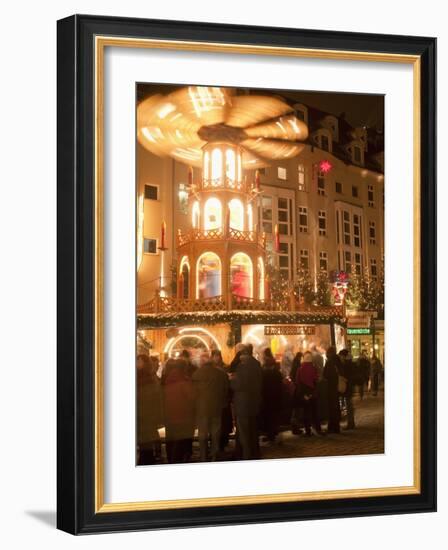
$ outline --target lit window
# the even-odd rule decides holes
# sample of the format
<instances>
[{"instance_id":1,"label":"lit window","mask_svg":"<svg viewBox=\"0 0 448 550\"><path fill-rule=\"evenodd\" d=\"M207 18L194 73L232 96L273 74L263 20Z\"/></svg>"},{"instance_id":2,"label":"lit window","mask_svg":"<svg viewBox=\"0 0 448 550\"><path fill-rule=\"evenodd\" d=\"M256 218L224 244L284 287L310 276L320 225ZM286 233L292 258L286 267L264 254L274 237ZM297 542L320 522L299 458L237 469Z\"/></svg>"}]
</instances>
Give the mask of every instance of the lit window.
<instances>
[{"instance_id":1,"label":"lit window","mask_svg":"<svg viewBox=\"0 0 448 550\"><path fill-rule=\"evenodd\" d=\"M298 187L299 191L306 191L305 169L305 168L304 164L300 163L298 165Z\"/></svg>"},{"instance_id":2,"label":"lit window","mask_svg":"<svg viewBox=\"0 0 448 550\"><path fill-rule=\"evenodd\" d=\"M290 271L292 251L290 248L288 243L282 242L280 245L278 253L278 262L280 274L284 278L288 279L290 275Z\"/></svg>"},{"instance_id":3,"label":"lit window","mask_svg":"<svg viewBox=\"0 0 448 550\"><path fill-rule=\"evenodd\" d=\"M307 207L303 206L302 206L298 208L299 212L299 232L303 233L307 233L308 231L308 211Z\"/></svg>"},{"instance_id":4,"label":"lit window","mask_svg":"<svg viewBox=\"0 0 448 550\"><path fill-rule=\"evenodd\" d=\"M149 238L144 238L144 253L147 254L157 254L157 239Z\"/></svg>"},{"instance_id":5,"label":"lit window","mask_svg":"<svg viewBox=\"0 0 448 550\"><path fill-rule=\"evenodd\" d=\"M213 183L220 183L222 176L222 153L219 148L215 148L212 153L212 157L211 176Z\"/></svg>"},{"instance_id":6,"label":"lit window","mask_svg":"<svg viewBox=\"0 0 448 550\"><path fill-rule=\"evenodd\" d=\"M375 223L374 221L370 221L369 224L369 240L370 244L375 245L376 243L376 228Z\"/></svg>"},{"instance_id":7,"label":"lit window","mask_svg":"<svg viewBox=\"0 0 448 550\"><path fill-rule=\"evenodd\" d=\"M328 255L326 251L321 251L319 255L319 267L321 271L328 271Z\"/></svg>"},{"instance_id":8,"label":"lit window","mask_svg":"<svg viewBox=\"0 0 448 550\"><path fill-rule=\"evenodd\" d=\"M374 207L374 192L373 185L369 185L368 188L368 206L370 207Z\"/></svg>"},{"instance_id":9,"label":"lit window","mask_svg":"<svg viewBox=\"0 0 448 550\"><path fill-rule=\"evenodd\" d=\"M218 229L222 227L222 211L221 202L217 198L213 197L206 201L204 209L204 230L213 230Z\"/></svg>"},{"instance_id":10,"label":"lit window","mask_svg":"<svg viewBox=\"0 0 448 550\"><path fill-rule=\"evenodd\" d=\"M277 174L278 172L278 179L282 180L286 180L287 178L287 172L286 168L282 167L278 167Z\"/></svg>"},{"instance_id":11,"label":"lit window","mask_svg":"<svg viewBox=\"0 0 448 550\"><path fill-rule=\"evenodd\" d=\"M326 212L322 210L320 210L318 214L318 218L319 234L321 236L325 236L326 234Z\"/></svg>"},{"instance_id":12,"label":"lit window","mask_svg":"<svg viewBox=\"0 0 448 550\"><path fill-rule=\"evenodd\" d=\"M236 178L236 173L235 152L231 149L227 149L226 152L226 177L230 185L233 186L235 182Z\"/></svg>"},{"instance_id":13,"label":"lit window","mask_svg":"<svg viewBox=\"0 0 448 550\"><path fill-rule=\"evenodd\" d=\"M219 258L215 253L207 252L200 256L197 262L197 269L196 298L201 299L210 298L221 295L221 262Z\"/></svg>"},{"instance_id":14,"label":"lit window","mask_svg":"<svg viewBox=\"0 0 448 550\"><path fill-rule=\"evenodd\" d=\"M241 297L253 298L253 273L252 262L249 256L244 253L238 253L231 257L230 265L231 279L231 291L233 295Z\"/></svg>"},{"instance_id":15,"label":"lit window","mask_svg":"<svg viewBox=\"0 0 448 550\"><path fill-rule=\"evenodd\" d=\"M159 188L158 186L146 184L145 187L145 199L156 200L158 200L158 196Z\"/></svg>"},{"instance_id":16,"label":"lit window","mask_svg":"<svg viewBox=\"0 0 448 550\"><path fill-rule=\"evenodd\" d=\"M244 208L242 202L238 199L233 199L229 202L230 218L230 227L237 230L244 231Z\"/></svg>"},{"instance_id":17,"label":"lit window","mask_svg":"<svg viewBox=\"0 0 448 550\"><path fill-rule=\"evenodd\" d=\"M376 259L371 259L370 262L370 270L372 279L376 280L377 276L377 264Z\"/></svg>"},{"instance_id":18,"label":"lit window","mask_svg":"<svg viewBox=\"0 0 448 550\"><path fill-rule=\"evenodd\" d=\"M301 249L300 252L300 268L306 270L310 269L309 268L309 253L307 249Z\"/></svg>"}]
</instances>

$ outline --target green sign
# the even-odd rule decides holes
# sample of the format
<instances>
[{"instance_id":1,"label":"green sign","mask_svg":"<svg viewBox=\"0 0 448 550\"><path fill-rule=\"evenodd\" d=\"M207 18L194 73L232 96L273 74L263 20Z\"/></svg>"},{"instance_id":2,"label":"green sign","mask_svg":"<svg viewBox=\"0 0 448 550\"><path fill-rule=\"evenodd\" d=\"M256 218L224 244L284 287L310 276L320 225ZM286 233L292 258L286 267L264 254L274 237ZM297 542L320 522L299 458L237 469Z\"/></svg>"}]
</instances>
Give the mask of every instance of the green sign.
<instances>
[{"instance_id":1,"label":"green sign","mask_svg":"<svg viewBox=\"0 0 448 550\"><path fill-rule=\"evenodd\" d=\"M347 335L370 335L371 333L371 329L369 328L347 328Z\"/></svg>"}]
</instances>

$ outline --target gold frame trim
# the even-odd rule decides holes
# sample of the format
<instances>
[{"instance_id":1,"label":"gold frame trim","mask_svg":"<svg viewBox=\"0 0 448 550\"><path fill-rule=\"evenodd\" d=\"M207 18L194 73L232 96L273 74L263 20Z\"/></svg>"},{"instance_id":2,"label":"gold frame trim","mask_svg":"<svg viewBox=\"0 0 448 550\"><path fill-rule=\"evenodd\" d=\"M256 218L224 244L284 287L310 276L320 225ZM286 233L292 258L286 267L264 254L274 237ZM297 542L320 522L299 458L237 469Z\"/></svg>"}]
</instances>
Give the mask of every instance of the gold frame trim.
<instances>
[{"instance_id":1,"label":"gold frame trim","mask_svg":"<svg viewBox=\"0 0 448 550\"><path fill-rule=\"evenodd\" d=\"M196 507L339 499L421 494L420 381L421 357L420 340L420 269L421 265L420 236L420 192L421 182L420 169L421 63L420 56L396 54L265 46L188 41L125 38L106 36L96 36L94 45L95 65L95 280L95 444L95 492L94 503L95 513L103 513L188 508ZM414 419L414 475L413 485L409 486L272 494L219 497L173 500L112 503L104 503L104 372L103 349L103 252L104 248L103 219L104 158L103 154L104 134L104 51L106 47L145 48L218 53L229 53L343 60L413 64L413 159L414 247L413 286L414 310L414 389L413 393Z\"/></svg>"}]
</instances>

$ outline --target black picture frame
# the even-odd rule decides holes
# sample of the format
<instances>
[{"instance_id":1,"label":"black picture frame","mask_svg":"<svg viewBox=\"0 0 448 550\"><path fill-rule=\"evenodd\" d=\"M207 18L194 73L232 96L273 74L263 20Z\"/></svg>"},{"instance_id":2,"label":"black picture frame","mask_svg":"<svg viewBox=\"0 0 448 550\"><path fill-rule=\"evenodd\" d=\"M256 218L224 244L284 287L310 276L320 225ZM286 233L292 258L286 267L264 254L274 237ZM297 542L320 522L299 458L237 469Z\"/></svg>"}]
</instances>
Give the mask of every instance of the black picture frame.
<instances>
[{"instance_id":1,"label":"black picture frame","mask_svg":"<svg viewBox=\"0 0 448 550\"><path fill-rule=\"evenodd\" d=\"M73 534L152 529L363 516L435 511L436 507L436 134L436 42L434 38L264 27L75 15L57 22L58 153L57 157L58 207L58 347L57 406L58 426L57 489L58 495L57 528ZM421 152L421 196L420 327L421 349L425 350L425 361L420 380L421 394L421 492L417 494L302 501L117 512L95 512L94 423L95 410L94 365L95 298L94 293L95 267L94 227L95 223L94 191L95 139L94 116L94 40L97 35L236 44L414 55L420 56L421 78Z\"/></svg>"}]
</instances>

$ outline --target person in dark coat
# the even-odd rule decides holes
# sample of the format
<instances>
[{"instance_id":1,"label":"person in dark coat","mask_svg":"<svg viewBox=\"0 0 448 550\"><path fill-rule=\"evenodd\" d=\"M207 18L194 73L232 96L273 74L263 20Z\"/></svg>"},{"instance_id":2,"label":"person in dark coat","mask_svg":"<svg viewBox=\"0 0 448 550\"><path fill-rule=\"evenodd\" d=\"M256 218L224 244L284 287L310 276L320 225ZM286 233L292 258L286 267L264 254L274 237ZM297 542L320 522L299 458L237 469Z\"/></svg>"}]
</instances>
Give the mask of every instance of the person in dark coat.
<instances>
[{"instance_id":1,"label":"person in dark coat","mask_svg":"<svg viewBox=\"0 0 448 550\"><path fill-rule=\"evenodd\" d=\"M237 440L241 446L243 459L250 459L259 458L259 448L257 419L260 412L262 389L263 373L260 363L252 356L252 346L248 345L241 350L239 362L235 372L231 374L231 379L230 383L233 391L234 406L236 418L237 432Z\"/></svg>"},{"instance_id":2,"label":"person in dark coat","mask_svg":"<svg viewBox=\"0 0 448 550\"><path fill-rule=\"evenodd\" d=\"M228 388L225 405L222 411L220 444L220 452L224 451L229 442L229 437L234 429L234 424L232 410L231 406L232 394L230 387L228 384ZM224 363L221 352L220 350L212 350L211 355L211 359L215 366L220 369L225 373L228 380L230 370L228 366Z\"/></svg>"},{"instance_id":3,"label":"person in dark coat","mask_svg":"<svg viewBox=\"0 0 448 550\"><path fill-rule=\"evenodd\" d=\"M382 372L382 365L380 361L373 351L371 362L371 368L372 390L372 395L376 397L378 393L380 380Z\"/></svg>"},{"instance_id":4,"label":"person in dark coat","mask_svg":"<svg viewBox=\"0 0 448 550\"><path fill-rule=\"evenodd\" d=\"M370 362L365 351L363 350L358 360L357 371L357 383L359 390L360 398L363 399L364 394L364 390L368 385L369 380L370 376Z\"/></svg>"},{"instance_id":5,"label":"person in dark coat","mask_svg":"<svg viewBox=\"0 0 448 550\"><path fill-rule=\"evenodd\" d=\"M318 434L322 434L320 421L318 416L317 397L317 383L319 378L319 374L317 369L313 362L311 352L304 352L300 366L296 374L296 401L297 407L303 410L303 414L306 436L312 436L311 424Z\"/></svg>"},{"instance_id":6,"label":"person in dark coat","mask_svg":"<svg viewBox=\"0 0 448 550\"><path fill-rule=\"evenodd\" d=\"M262 392L261 415L262 425L267 437L268 441L274 442L275 438L278 433L279 423L279 419L282 403L282 384L283 380L279 363L275 361L270 348L266 348L263 352L262 361L263 377Z\"/></svg>"},{"instance_id":7,"label":"person in dark coat","mask_svg":"<svg viewBox=\"0 0 448 550\"><path fill-rule=\"evenodd\" d=\"M323 376L327 383L328 415L328 433L340 433L340 416L339 389L339 376L342 369L340 360L336 353L336 350L334 346L330 346L327 351L327 360L324 367Z\"/></svg>"},{"instance_id":8,"label":"person in dark coat","mask_svg":"<svg viewBox=\"0 0 448 550\"><path fill-rule=\"evenodd\" d=\"M351 357L347 349L343 349L338 353L342 364L342 374L346 380L346 389L343 395L345 401L347 413L347 424L346 429L355 429L355 411L353 403L353 392L355 376L355 367Z\"/></svg>"},{"instance_id":9,"label":"person in dark coat","mask_svg":"<svg viewBox=\"0 0 448 550\"><path fill-rule=\"evenodd\" d=\"M205 356L201 358L201 362L200 366L194 373L192 377L196 398L196 414L201 461L207 461L209 452L212 461L217 460L219 449L221 431L222 415L222 411L227 403L229 382L226 373L215 365L208 356L204 354ZM208 446L209 437L211 442L210 450Z\"/></svg>"},{"instance_id":10,"label":"person in dark coat","mask_svg":"<svg viewBox=\"0 0 448 550\"><path fill-rule=\"evenodd\" d=\"M195 399L193 385L191 379L186 373L188 367L184 361L180 359L168 359L166 366L167 373L163 385L164 409L166 437L166 447L168 463L178 463L187 462L191 456L190 443L193 437L194 431L195 405Z\"/></svg>"},{"instance_id":11,"label":"person in dark coat","mask_svg":"<svg viewBox=\"0 0 448 550\"><path fill-rule=\"evenodd\" d=\"M137 356L137 442L139 450L138 464L144 465L149 464L154 464L156 461L157 450L160 445L160 439L158 429L162 423L162 407L160 383L156 374L158 366L157 360L146 355L142 354Z\"/></svg>"}]
</instances>

